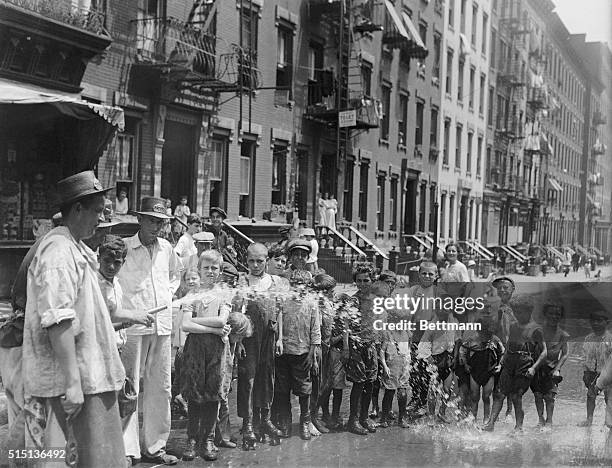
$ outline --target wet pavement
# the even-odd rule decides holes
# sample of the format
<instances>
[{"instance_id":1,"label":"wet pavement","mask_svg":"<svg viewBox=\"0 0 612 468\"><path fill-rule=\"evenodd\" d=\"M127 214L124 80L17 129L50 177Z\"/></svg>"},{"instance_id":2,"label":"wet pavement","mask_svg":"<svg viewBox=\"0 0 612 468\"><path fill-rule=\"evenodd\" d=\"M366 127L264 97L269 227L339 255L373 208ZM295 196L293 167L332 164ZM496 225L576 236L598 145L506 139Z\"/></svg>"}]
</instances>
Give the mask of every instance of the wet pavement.
<instances>
[{"instance_id":1,"label":"wet pavement","mask_svg":"<svg viewBox=\"0 0 612 468\"><path fill-rule=\"evenodd\" d=\"M560 385L555 411L554 424L550 430L543 431L536 427L537 417L531 390L524 396L525 421L523 434L512 434L513 421L497 423L494 434L483 432L472 422L433 426L424 420L407 429L393 426L366 436L357 436L347 432L327 434L305 442L299 438L297 424L293 426L294 437L282 441L281 446L258 445L255 451L246 452L239 449L221 449L218 460L212 464L199 459L189 462L180 462L179 466L187 467L208 466L313 466L318 467L369 466L424 466L457 467L480 466L612 466L612 437L608 440L609 430L603 425L605 406L602 396L598 397L593 426L589 429L575 426L585 419L586 408L585 401L586 390L582 382L582 366L573 349L570 358L563 369L564 380ZM179 455L186 440L184 429L176 428L173 432L167 448ZM348 389L344 394L342 409L343 417L348 416ZM237 438L240 421L232 407L232 420ZM297 399L293 398L294 424L298 419ZM175 426L184 426L184 422L175 421ZM397 415L397 403L393 408ZM482 408L478 419L482 420Z\"/></svg>"},{"instance_id":2,"label":"wet pavement","mask_svg":"<svg viewBox=\"0 0 612 468\"><path fill-rule=\"evenodd\" d=\"M531 390L524 396L525 421L523 434L512 434L513 421L499 421L493 433L482 432L474 422L468 422L434 426L423 420L406 429L395 426L379 430L374 434L359 436L346 432L327 434L305 442L299 438L297 425L299 409L297 399L293 397L293 437L276 447L259 443L255 451L243 451L239 449L220 449L218 461L210 463L198 458L190 462L178 462L181 467L219 466L236 467L243 466L320 467L369 466L437 466L443 467L504 466L612 466L612 438L604 424L605 403L602 396L598 397L593 426L589 428L576 427L586 416L586 390L582 382L582 365L578 357L580 344L572 342L569 358L562 371L564 379L559 388L553 427L545 432L537 428L537 415ZM180 456L186 443L185 420L175 420L168 444L168 451ZM534 278L517 275L521 283L520 292L536 292L540 277ZM234 393L230 397L230 409L234 432L237 439L240 420L236 414ZM342 416L347 420L349 389L343 395ZM0 428L0 447L5 431L5 426ZM574 275L569 281L583 280L584 274L580 277ZM562 281L563 274L555 274L555 281ZM609 282L610 273L608 268L604 277ZM141 463L142 467L152 467L157 465ZM482 407L477 420L482 421ZM393 408L397 415L397 401Z\"/></svg>"}]
</instances>

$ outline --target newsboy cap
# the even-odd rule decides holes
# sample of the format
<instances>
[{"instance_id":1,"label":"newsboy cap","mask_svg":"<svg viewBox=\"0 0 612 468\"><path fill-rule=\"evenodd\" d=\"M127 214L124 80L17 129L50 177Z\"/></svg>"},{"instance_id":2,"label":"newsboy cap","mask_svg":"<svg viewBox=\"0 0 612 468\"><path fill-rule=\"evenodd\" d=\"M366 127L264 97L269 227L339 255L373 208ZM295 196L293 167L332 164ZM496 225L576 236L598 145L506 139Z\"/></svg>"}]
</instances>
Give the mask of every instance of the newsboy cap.
<instances>
[{"instance_id":1,"label":"newsboy cap","mask_svg":"<svg viewBox=\"0 0 612 468\"><path fill-rule=\"evenodd\" d=\"M227 218L227 214L226 213L222 208L218 207L211 207L210 210L209 214L212 215L213 212L217 212L220 215L225 219Z\"/></svg>"},{"instance_id":2,"label":"newsboy cap","mask_svg":"<svg viewBox=\"0 0 612 468\"><path fill-rule=\"evenodd\" d=\"M287 251L289 254L294 250L298 249L306 251L309 255L311 253L312 249L310 242L307 241L302 239L293 239L288 243L287 247Z\"/></svg>"},{"instance_id":3,"label":"newsboy cap","mask_svg":"<svg viewBox=\"0 0 612 468\"><path fill-rule=\"evenodd\" d=\"M57 189L60 205L66 205L92 194L104 194L112 188L104 188L96 177L93 171L84 171L60 180L57 184Z\"/></svg>"},{"instance_id":4,"label":"newsboy cap","mask_svg":"<svg viewBox=\"0 0 612 468\"><path fill-rule=\"evenodd\" d=\"M214 237L213 233L206 231L205 231L193 234L192 238L193 238L194 242L198 243L199 242L214 242Z\"/></svg>"},{"instance_id":5,"label":"newsboy cap","mask_svg":"<svg viewBox=\"0 0 612 468\"><path fill-rule=\"evenodd\" d=\"M165 199L161 198L153 197L142 197L140 205L140 210L133 212L137 214L155 217L161 219L172 219L173 217L166 214L166 203Z\"/></svg>"}]
</instances>

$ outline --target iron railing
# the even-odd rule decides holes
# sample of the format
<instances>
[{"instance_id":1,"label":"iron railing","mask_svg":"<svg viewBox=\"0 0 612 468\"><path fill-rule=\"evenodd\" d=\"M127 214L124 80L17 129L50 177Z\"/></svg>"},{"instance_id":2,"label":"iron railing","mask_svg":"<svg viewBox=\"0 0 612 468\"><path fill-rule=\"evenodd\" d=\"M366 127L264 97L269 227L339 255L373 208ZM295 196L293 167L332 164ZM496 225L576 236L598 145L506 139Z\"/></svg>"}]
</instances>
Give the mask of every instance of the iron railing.
<instances>
[{"instance_id":1,"label":"iron railing","mask_svg":"<svg viewBox=\"0 0 612 468\"><path fill-rule=\"evenodd\" d=\"M90 7L86 8L75 6L69 2L64 2L56 0L0 0L0 5L15 6L39 15L46 18L64 23L70 26L85 30L98 35L110 36L105 26L105 12Z\"/></svg>"},{"instance_id":2,"label":"iron railing","mask_svg":"<svg viewBox=\"0 0 612 468\"><path fill-rule=\"evenodd\" d=\"M216 78L216 38L193 26L171 17L145 18L134 20L136 24L136 46L139 58L143 62L150 62L156 64L168 64L179 65L211 78Z\"/></svg>"},{"instance_id":3,"label":"iron railing","mask_svg":"<svg viewBox=\"0 0 612 468\"><path fill-rule=\"evenodd\" d=\"M247 264L247 250L250 245L254 243L254 241L233 226L224 221L222 227L228 236L232 238L234 243L233 246L237 255L237 268L243 271L248 271Z\"/></svg>"},{"instance_id":4,"label":"iron railing","mask_svg":"<svg viewBox=\"0 0 612 468\"><path fill-rule=\"evenodd\" d=\"M336 229L326 226L319 226L321 225L315 227L316 236L321 249L330 249L346 263L353 264L354 262L368 258L367 254L352 241Z\"/></svg>"}]
</instances>

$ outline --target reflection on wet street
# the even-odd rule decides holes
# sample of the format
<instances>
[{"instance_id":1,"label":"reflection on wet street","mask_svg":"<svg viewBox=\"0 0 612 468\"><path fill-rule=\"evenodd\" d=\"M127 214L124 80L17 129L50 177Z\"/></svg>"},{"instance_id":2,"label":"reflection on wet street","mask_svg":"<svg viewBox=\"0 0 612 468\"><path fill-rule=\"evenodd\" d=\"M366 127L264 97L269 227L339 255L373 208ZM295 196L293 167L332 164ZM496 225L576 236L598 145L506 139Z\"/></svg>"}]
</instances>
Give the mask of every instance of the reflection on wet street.
<instances>
[{"instance_id":1,"label":"reflection on wet street","mask_svg":"<svg viewBox=\"0 0 612 468\"><path fill-rule=\"evenodd\" d=\"M525 428L522 434L512 435L513 421L503 422L503 414L493 433L481 432L473 422L459 425L431 426L424 421L405 429L394 426L366 436L357 436L346 432L323 435L307 442L300 440L295 423L292 439L282 441L281 446L258 445L256 451L245 452L239 449L230 450L222 449L218 461L211 465L198 458L192 462L181 462L180 466L344 466L450 466L454 467L485 466L612 466L612 440L606 441L609 430L603 425L605 406L602 396L598 397L593 426L589 429L575 426L585 419L585 389L581 379L582 365L576 358L570 358L563 369L564 380L561 384L555 410L554 426L551 430L543 432L537 426L537 416L531 390L524 396ZM185 440L184 430L173 431L172 444L178 451ZM232 421L237 432L239 420L233 411ZM348 411L346 395L342 403L345 418ZM297 399L294 403L294 423L298 418Z\"/></svg>"}]
</instances>

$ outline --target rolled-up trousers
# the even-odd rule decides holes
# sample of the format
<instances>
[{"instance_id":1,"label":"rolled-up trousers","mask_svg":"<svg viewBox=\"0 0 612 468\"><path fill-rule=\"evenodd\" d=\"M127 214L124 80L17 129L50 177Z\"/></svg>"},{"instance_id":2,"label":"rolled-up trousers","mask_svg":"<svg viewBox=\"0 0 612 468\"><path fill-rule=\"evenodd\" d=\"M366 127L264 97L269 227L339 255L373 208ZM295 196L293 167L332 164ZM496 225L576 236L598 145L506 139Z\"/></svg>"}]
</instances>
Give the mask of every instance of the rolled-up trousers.
<instances>
[{"instance_id":1,"label":"rolled-up trousers","mask_svg":"<svg viewBox=\"0 0 612 468\"><path fill-rule=\"evenodd\" d=\"M143 379L143 394L138 403L139 409L123 420L126 456L141 458L141 452L152 456L165 446L170 433L171 419L170 403L171 399L171 335L152 335L129 335L121 354L127 377L131 378L135 387L136 393L140 394L140 380ZM142 403L143 422L142 429L139 432L139 414Z\"/></svg>"}]
</instances>

